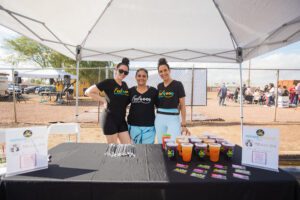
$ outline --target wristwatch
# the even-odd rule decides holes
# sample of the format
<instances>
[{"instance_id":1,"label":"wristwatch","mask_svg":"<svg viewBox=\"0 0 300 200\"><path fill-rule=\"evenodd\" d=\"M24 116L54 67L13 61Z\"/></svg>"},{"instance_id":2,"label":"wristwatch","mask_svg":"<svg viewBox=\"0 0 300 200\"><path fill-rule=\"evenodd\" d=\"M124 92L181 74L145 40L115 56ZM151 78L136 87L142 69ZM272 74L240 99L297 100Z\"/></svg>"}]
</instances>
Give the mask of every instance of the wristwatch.
<instances>
[{"instance_id":1,"label":"wristwatch","mask_svg":"<svg viewBox=\"0 0 300 200\"><path fill-rule=\"evenodd\" d=\"M186 124L182 125L184 124L181 124L181 127L186 127Z\"/></svg>"}]
</instances>

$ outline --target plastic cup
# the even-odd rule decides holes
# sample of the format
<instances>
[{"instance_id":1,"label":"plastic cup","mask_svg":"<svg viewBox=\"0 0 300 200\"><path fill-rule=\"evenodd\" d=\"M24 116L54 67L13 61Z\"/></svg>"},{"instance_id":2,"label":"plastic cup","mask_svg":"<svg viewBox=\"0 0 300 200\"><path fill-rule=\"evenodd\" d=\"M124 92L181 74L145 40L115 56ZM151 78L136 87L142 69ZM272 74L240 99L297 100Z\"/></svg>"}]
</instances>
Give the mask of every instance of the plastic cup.
<instances>
[{"instance_id":1,"label":"plastic cup","mask_svg":"<svg viewBox=\"0 0 300 200\"><path fill-rule=\"evenodd\" d=\"M215 140L213 139L204 139L203 142L204 143L208 144L211 143L215 143Z\"/></svg>"},{"instance_id":2,"label":"plastic cup","mask_svg":"<svg viewBox=\"0 0 300 200\"><path fill-rule=\"evenodd\" d=\"M163 134L162 139L162 148L165 149L165 139L166 139L169 138L167 139L171 138L171 135L170 134Z\"/></svg>"},{"instance_id":3,"label":"plastic cup","mask_svg":"<svg viewBox=\"0 0 300 200\"><path fill-rule=\"evenodd\" d=\"M165 138L164 141L165 142L165 146L164 150L168 149L166 147L167 142L168 143L175 143L175 141L170 138Z\"/></svg>"},{"instance_id":4,"label":"plastic cup","mask_svg":"<svg viewBox=\"0 0 300 200\"><path fill-rule=\"evenodd\" d=\"M190 144L191 142L191 140L197 138L197 136L192 135L187 137L189 142Z\"/></svg>"},{"instance_id":5,"label":"plastic cup","mask_svg":"<svg viewBox=\"0 0 300 200\"><path fill-rule=\"evenodd\" d=\"M176 139L176 143L180 143L177 141L185 139L187 137L183 136L177 136Z\"/></svg>"},{"instance_id":6,"label":"plastic cup","mask_svg":"<svg viewBox=\"0 0 300 200\"><path fill-rule=\"evenodd\" d=\"M235 145L231 143L222 143L223 149L224 154L226 159L231 160L234 154L234 149Z\"/></svg>"},{"instance_id":7,"label":"plastic cup","mask_svg":"<svg viewBox=\"0 0 300 200\"><path fill-rule=\"evenodd\" d=\"M208 137L206 136L199 136L198 138L202 140L203 142L204 139L208 139Z\"/></svg>"},{"instance_id":8,"label":"plastic cup","mask_svg":"<svg viewBox=\"0 0 300 200\"><path fill-rule=\"evenodd\" d=\"M178 148L177 150L178 145L177 143L169 142L171 143L166 143L166 148L167 156L169 160L177 160L178 156Z\"/></svg>"},{"instance_id":9,"label":"plastic cup","mask_svg":"<svg viewBox=\"0 0 300 200\"><path fill-rule=\"evenodd\" d=\"M194 149L196 157L200 160L206 160L204 159L208 156L207 153L207 148L208 150L207 146L209 146L205 143L195 143Z\"/></svg>"},{"instance_id":10,"label":"plastic cup","mask_svg":"<svg viewBox=\"0 0 300 200\"><path fill-rule=\"evenodd\" d=\"M217 138L217 136L209 133L204 133L203 136L207 137L209 139L213 138Z\"/></svg>"},{"instance_id":11,"label":"plastic cup","mask_svg":"<svg viewBox=\"0 0 300 200\"><path fill-rule=\"evenodd\" d=\"M191 144L195 145L195 143L202 143L202 140L198 138L195 138L191 139L189 143L193 143Z\"/></svg>"},{"instance_id":12,"label":"plastic cup","mask_svg":"<svg viewBox=\"0 0 300 200\"><path fill-rule=\"evenodd\" d=\"M221 144L221 146L220 153L224 153L224 144L229 143L227 141L223 141Z\"/></svg>"},{"instance_id":13,"label":"plastic cup","mask_svg":"<svg viewBox=\"0 0 300 200\"><path fill-rule=\"evenodd\" d=\"M183 143L181 144L182 148L182 158L184 162L190 162L192 157L193 145L194 144L188 143Z\"/></svg>"},{"instance_id":14,"label":"plastic cup","mask_svg":"<svg viewBox=\"0 0 300 200\"><path fill-rule=\"evenodd\" d=\"M216 143L211 143L213 144L209 144L209 148L210 160L213 162L217 162L219 161L220 149L221 145Z\"/></svg>"},{"instance_id":15,"label":"plastic cup","mask_svg":"<svg viewBox=\"0 0 300 200\"><path fill-rule=\"evenodd\" d=\"M221 144L226 141L224 140L226 139L221 138L217 138L215 139L216 143Z\"/></svg>"},{"instance_id":16,"label":"plastic cup","mask_svg":"<svg viewBox=\"0 0 300 200\"><path fill-rule=\"evenodd\" d=\"M186 139L179 139L178 142L178 152L181 157L182 155L182 151L181 144L184 143L188 143L188 140Z\"/></svg>"}]
</instances>

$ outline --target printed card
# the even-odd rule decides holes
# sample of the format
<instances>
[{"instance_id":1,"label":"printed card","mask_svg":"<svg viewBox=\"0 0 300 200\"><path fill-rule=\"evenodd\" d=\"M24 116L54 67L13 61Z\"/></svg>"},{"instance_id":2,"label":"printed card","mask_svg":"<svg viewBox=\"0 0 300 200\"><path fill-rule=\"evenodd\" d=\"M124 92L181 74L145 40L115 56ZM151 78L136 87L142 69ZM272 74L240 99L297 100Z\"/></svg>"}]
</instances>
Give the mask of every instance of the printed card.
<instances>
[{"instance_id":1,"label":"printed card","mask_svg":"<svg viewBox=\"0 0 300 200\"><path fill-rule=\"evenodd\" d=\"M212 173L211 177L214 178L218 179L227 180L226 176L220 174Z\"/></svg>"},{"instance_id":2,"label":"printed card","mask_svg":"<svg viewBox=\"0 0 300 200\"><path fill-rule=\"evenodd\" d=\"M228 167L220 164L214 164L214 167L219 169L223 169L226 170L227 168Z\"/></svg>"},{"instance_id":3,"label":"printed card","mask_svg":"<svg viewBox=\"0 0 300 200\"><path fill-rule=\"evenodd\" d=\"M246 167L244 166L232 164L232 168L244 170L246 170Z\"/></svg>"},{"instance_id":4,"label":"printed card","mask_svg":"<svg viewBox=\"0 0 300 200\"><path fill-rule=\"evenodd\" d=\"M246 170L235 169L235 173L238 173L247 175L251 175L251 172Z\"/></svg>"},{"instance_id":5,"label":"printed card","mask_svg":"<svg viewBox=\"0 0 300 200\"><path fill-rule=\"evenodd\" d=\"M176 167L186 169L190 166L189 165L178 163L177 162Z\"/></svg>"},{"instance_id":6,"label":"printed card","mask_svg":"<svg viewBox=\"0 0 300 200\"><path fill-rule=\"evenodd\" d=\"M172 171L177 172L182 174L186 174L187 172L187 170L185 169L180 168L176 168Z\"/></svg>"},{"instance_id":7,"label":"printed card","mask_svg":"<svg viewBox=\"0 0 300 200\"><path fill-rule=\"evenodd\" d=\"M227 170L218 169L214 169L213 172L214 173L222 174L226 175L227 174Z\"/></svg>"},{"instance_id":8,"label":"printed card","mask_svg":"<svg viewBox=\"0 0 300 200\"><path fill-rule=\"evenodd\" d=\"M192 172L190 176L195 177L201 179L205 179L205 177L206 175L193 172Z\"/></svg>"},{"instance_id":9,"label":"printed card","mask_svg":"<svg viewBox=\"0 0 300 200\"><path fill-rule=\"evenodd\" d=\"M207 169L207 170L211 168L210 167L209 165L199 164L197 166L198 168Z\"/></svg>"},{"instance_id":10,"label":"printed card","mask_svg":"<svg viewBox=\"0 0 300 200\"><path fill-rule=\"evenodd\" d=\"M244 175L235 173L233 173L233 177L245 180L249 180L249 176Z\"/></svg>"},{"instance_id":11,"label":"printed card","mask_svg":"<svg viewBox=\"0 0 300 200\"><path fill-rule=\"evenodd\" d=\"M196 168L192 171L194 172L202 174L207 174L207 170L203 169Z\"/></svg>"}]
</instances>

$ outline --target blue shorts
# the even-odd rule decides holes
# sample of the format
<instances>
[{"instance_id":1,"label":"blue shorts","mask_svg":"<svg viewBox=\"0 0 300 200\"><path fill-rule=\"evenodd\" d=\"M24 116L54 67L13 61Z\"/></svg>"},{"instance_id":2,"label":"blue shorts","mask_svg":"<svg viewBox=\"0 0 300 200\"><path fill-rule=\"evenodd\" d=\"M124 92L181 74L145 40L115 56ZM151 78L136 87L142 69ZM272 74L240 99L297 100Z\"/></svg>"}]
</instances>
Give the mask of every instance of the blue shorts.
<instances>
[{"instance_id":1,"label":"blue shorts","mask_svg":"<svg viewBox=\"0 0 300 200\"><path fill-rule=\"evenodd\" d=\"M155 127L153 126L136 126L128 125L128 130L130 134L131 140L136 144L154 144L155 138Z\"/></svg>"},{"instance_id":2,"label":"blue shorts","mask_svg":"<svg viewBox=\"0 0 300 200\"><path fill-rule=\"evenodd\" d=\"M178 115L170 115L157 113L156 115L155 122L155 128L157 136L157 140L160 145L162 142L162 138L163 134L171 134L171 139L175 141L176 137L181 135L181 131L180 116ZM178 113L178 109L163 109L159 108L158 110L164 112L174 113Z\"/></svg>"}]
</instances>

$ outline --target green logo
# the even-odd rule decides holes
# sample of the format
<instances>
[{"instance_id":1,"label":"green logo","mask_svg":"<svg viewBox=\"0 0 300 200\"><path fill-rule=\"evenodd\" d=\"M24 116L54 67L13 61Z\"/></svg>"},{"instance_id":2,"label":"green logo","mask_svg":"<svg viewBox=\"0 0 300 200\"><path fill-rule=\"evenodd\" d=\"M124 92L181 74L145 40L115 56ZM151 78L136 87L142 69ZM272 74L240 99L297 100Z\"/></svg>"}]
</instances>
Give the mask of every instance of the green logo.
<instances>
[{"instance_id":1,"label":"green logo","mask_svg":"<svg viewBox=\"0 0 300 200\"><path fill-rule=\"evenodd\" d=\"M201 159L202 158L206 155L205 154L204 150L199 150L198 155Z\"/></svg>"},{"instance_id":2,"label":"green logo","mask_svg":"<svg viewBox=\"0 0 300 200\"><path fill-rule=\"evenodd\" d=\"M174 150L168 150L167 153L168 157L171 158L175 156L174 154Z\"/></svg>"},{"instance_id":3,"label":"green logo","mask_svg":"<svg viewBox=\"0 0 300 200\"><path fill-rule=\"evenodd\" d=\"M161 98L172 98L174 96L174 92L168 92L164 90L163 91L159 91L159 93L158 97Z\"/></svg>"},{"instance_id":4,"label":"green logo","mask_svg":"<svg viewBox=\"0 0 300 200\"><path fill-rule=\"evenodd\" d=\"M32 131L28 130L26 130L25 132L24 130L23 136L28 138L32 136Z\"/></svg>"},{"instance_id":5,"label":"green logo","mask_svg":"<svg viewBox=\"0 0 300 200\"><path fill-rule=\"evenodd\" d=\"M233 152L230 148L227 152L227 156L231 158L233 156Z\"/></svg>"}]
</instances>

